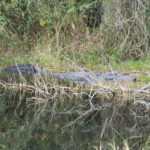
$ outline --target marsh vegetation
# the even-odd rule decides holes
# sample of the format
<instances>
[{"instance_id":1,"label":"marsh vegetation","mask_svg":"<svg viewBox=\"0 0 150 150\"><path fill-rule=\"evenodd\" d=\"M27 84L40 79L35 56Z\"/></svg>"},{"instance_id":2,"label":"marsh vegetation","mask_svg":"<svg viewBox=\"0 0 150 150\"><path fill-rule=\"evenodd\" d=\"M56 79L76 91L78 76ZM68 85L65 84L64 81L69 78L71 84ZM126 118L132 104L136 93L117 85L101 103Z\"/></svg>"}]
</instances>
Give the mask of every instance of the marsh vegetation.
<instances>
[{"instance_id":1,"label":"marsh vegetation","mask_svg":"<svg viewBox=\"0 0 150 150\"><path fill-rule=\"evenodd\" d=\"M85 71L99 73L110 71L118 71L137 78L137 82L108 82L104 81L90 85L80 84L52 78L45 75L22 76L9 74L0 73L0 149L21 150L83 150L146 150L150 149L150 68L150 27L149 23L150 17L150 2L146 0L81 0L42 0L20 0L8 0L0 2L0 68L2 69L16 63L29 63L35 65L40 66L45 70L51 72L62 72Z\"/></svg>"}]
</instances>

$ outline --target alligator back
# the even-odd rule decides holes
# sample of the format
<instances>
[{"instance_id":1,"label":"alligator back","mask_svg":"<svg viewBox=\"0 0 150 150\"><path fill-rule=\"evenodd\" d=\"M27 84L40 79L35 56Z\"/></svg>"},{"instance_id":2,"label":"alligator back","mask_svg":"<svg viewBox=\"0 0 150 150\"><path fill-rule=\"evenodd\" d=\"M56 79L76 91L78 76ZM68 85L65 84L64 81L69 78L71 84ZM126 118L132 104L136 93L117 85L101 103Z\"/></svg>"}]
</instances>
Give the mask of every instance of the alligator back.
<instances>
[{"instance_id":1,"label":"alligator back","mask_svg":"<svg viewBox=\"0 0 150 150\"><path fill-rule=\"evenodd\" d=\"M56 77L60 79L71 81L82 83L87 83L96 82L98 78L97 78L96 74L95 74L91 72L65 72L63 73L54 73L50 74L51 76Z\"/></svg>"}]
</instances>

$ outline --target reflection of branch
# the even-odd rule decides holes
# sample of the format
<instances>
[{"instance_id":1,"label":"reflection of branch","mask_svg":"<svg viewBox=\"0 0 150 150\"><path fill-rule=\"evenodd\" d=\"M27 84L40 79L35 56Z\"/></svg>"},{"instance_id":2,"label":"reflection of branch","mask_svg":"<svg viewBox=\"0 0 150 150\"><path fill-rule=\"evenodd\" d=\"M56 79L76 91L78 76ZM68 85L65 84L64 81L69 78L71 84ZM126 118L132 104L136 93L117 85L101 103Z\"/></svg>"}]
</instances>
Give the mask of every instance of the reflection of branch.
<instances>
[{"instance_id":1,"label":"reflection of branch","mask_svg":"<svg viewBox=\"0 0 150 150\"><path fill-rule=\"evenodd\" d=\"M79 120L86 116L92 112L93 112L93 109L91 109L83 113L81 114L83 115L81 115L77 118L69 123L70 124L65 125L62 129L67 128L73 125Z\"/></svg>"}]
</instances>

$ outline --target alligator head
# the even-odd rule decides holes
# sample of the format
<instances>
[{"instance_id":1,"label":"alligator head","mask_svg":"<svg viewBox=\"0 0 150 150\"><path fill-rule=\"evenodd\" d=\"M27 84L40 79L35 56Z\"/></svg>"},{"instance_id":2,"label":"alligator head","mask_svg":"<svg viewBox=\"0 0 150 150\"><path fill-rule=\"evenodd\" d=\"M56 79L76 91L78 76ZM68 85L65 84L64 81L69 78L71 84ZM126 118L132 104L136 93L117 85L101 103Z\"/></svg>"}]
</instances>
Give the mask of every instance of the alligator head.
<instances>
[{"instance_id":1,"label":"alligator head","mask_svg":"<svg viewBox=\"0 0 150 150\"><path fill-rule=\"evenodd\" d=\"M39 67L36 67L30 64L17 64L12 66L11 66L4 69L5 72L7 72L15 74L27 75L31 75L39 73L43 72L41 71L43 70Z\"/></svg>"}]
</instances>

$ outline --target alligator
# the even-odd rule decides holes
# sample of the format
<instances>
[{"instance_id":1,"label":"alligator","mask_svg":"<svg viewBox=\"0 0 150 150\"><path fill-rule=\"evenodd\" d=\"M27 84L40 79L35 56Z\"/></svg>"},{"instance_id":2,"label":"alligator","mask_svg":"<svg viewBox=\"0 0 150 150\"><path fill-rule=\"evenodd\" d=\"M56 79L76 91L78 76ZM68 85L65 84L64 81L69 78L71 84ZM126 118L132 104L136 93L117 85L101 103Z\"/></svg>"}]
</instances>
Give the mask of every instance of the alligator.
<instances>
[{"instance_id":1,"label":"alligator","mask_svg":"<svg viewBox=\"0 0 150 150\"><path fill-rule=\"evenodd\" d=\"M136 79L135 77L131 77L123 75L121 75L123 74L118 72L114 72L98 73L98 74L91 72L68 72L56 73L52 73L42 70L40 67L34 66L31 64L18 64L11 66L4 69L3 71L8 72L12 74L19 74L25 76L37 74L45 74L49 76L59 78L59 79L71 81L85 84L88 83L94 83L102 80L111 81L136 81Z\"/></svg>"}]
</instances>

